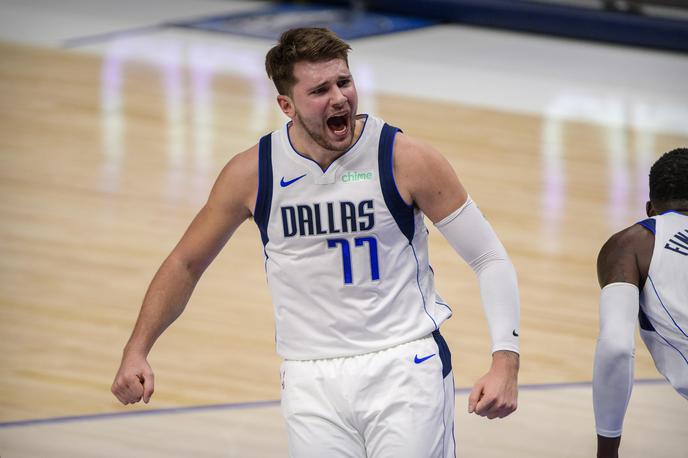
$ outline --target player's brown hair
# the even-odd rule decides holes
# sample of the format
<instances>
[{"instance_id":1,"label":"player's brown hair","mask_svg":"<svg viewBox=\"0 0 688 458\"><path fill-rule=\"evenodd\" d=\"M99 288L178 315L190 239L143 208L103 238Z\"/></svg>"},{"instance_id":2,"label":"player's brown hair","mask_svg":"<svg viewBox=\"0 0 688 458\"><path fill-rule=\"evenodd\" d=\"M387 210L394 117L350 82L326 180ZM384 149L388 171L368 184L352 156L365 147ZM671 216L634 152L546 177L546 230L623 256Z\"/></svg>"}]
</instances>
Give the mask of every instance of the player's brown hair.
<instances>
[{"instance_id":1,"label":"player's brown hair","mask_svg":"<svg viewBox=\"0 0 688 458\"><path fill-rule=\"evenodd\" d=\"M339 38L336 34L325 28L297 28L288 30L281 35L277 45L270 49L266 56L265 64L267 75L273 82L279 94L288 96L297 81L293 74L293 69L295 64L302 61L311 62L321 62L339 58L343 59L348 64L348 52L351 48L348 44Z\"/></svg>"}]
</instances>

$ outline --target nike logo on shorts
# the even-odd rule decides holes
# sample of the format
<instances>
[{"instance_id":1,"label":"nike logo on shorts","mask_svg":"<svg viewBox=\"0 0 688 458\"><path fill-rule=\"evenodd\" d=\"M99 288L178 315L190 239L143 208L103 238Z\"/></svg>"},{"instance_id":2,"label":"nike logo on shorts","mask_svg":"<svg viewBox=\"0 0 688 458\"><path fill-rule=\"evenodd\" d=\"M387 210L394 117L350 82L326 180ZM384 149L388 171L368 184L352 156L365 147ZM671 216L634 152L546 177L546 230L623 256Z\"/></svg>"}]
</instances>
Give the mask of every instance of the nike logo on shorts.
<instances>
[{"instance_id":1,"label":"nike logo on shorts","mask_svg":"<svg viewBox=\"0 0 688 458\"><path fill-rule=\"evenodd\" d=\"M432 354L421 358L420 359L416 353L414 360L415 364L419 364L431 358L437 354Z\"/></svg>"},{"instance_id":2,"label":"nike logo on shorts","mask_svg":"<svg viewBox=\"0 0 688 458\"><path fill-rule=\"evenodd\" d=\"M280 182L280 186L284 188L292 184L306 176L308 174L304 174L300 176L290 180L287 181L286 182L284 177L282 177Z\"/></svg>"}]
</instances>

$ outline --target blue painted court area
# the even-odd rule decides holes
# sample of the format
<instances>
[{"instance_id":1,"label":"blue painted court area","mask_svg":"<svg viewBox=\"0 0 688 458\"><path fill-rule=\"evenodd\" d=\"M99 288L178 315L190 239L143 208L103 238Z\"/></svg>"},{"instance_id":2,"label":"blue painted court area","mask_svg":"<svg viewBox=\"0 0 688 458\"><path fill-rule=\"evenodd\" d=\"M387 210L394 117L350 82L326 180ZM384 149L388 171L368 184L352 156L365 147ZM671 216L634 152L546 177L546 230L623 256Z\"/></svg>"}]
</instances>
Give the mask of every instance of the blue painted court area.
<instances>
[{"instance_id":1,"label":"blue painted court area","mask_svg":"<svg viewBox=\"0 0 688 458\"><path fill-rule=\"evenodd\" d=\"M346 40L386 34L432 26L441 22L436 20L397 15L376 13L349 9L314 5L276 5L255 11L210 17L192 21L174 22L166 25L276 40L283 31L297 27L327 27L342 38Z\"/></svg>"}]
</instances>

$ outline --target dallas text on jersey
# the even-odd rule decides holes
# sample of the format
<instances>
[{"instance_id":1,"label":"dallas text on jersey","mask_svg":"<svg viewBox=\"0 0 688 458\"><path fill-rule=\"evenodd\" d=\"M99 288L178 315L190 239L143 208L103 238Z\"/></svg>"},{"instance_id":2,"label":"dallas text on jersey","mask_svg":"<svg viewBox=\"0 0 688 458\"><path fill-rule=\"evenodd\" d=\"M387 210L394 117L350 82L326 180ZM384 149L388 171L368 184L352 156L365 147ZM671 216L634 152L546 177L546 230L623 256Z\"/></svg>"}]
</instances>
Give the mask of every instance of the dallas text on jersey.
<instances>
[{"instance_id":1,"label":"dallas text on jersey","mask_svg":"<svg viewBox=\"0 0 688 458\"><path fill-rule=\"evenodd\" d=\"M357 204L348 201L321 203L315 203L310 205L280 206L283 226L284 237L305 236L358 232L371 230L375 224L373 200L364 200Z\"/></svg>"}]
</instances>

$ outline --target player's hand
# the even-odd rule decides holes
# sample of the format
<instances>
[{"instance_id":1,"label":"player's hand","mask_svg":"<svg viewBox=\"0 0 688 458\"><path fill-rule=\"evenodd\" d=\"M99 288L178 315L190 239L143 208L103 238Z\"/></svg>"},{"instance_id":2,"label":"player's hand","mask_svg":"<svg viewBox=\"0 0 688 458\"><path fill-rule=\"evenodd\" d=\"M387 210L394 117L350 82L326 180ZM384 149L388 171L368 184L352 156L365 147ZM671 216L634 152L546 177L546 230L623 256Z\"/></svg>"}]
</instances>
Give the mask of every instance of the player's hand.
<instances>
[{"instance_id":1,"label":"player's hand","mask_svg":"<svg viewBox=\"0 0 688 458\"><path fill-rule=\"evenodd\" d=\"M143 403L148 403L154 391L154 375L152 370L145 357L141 356L125 354L123 358L119 369L112 384L111 391L123 405L136 403L143 399Z\"/></svg>"},{"instance_id":2,"label":"player's hand","mask_svg":"<svg viewBox=\"0 0 688 458\"><path fill-rule=\"evenodd\" d=\"M488 373L479 379L474 386L468 400L468 412L492 419L505 417L516 410L518 393L517 380L519 365L519 354L508 351L498 351L493 354L492 365Z\"/></svg>"}]
</instances>

